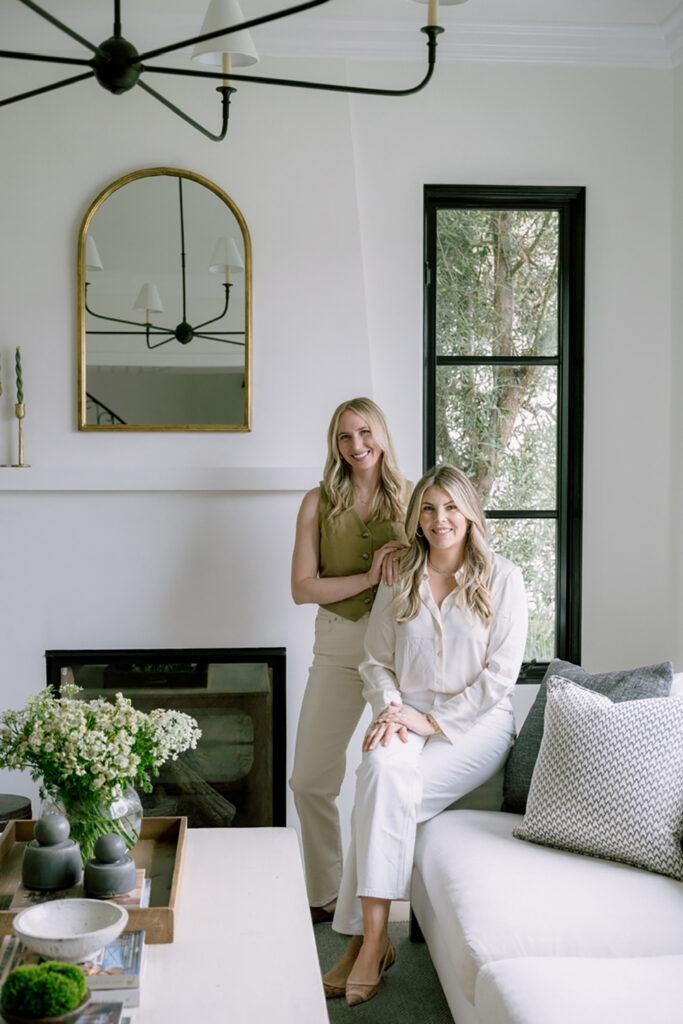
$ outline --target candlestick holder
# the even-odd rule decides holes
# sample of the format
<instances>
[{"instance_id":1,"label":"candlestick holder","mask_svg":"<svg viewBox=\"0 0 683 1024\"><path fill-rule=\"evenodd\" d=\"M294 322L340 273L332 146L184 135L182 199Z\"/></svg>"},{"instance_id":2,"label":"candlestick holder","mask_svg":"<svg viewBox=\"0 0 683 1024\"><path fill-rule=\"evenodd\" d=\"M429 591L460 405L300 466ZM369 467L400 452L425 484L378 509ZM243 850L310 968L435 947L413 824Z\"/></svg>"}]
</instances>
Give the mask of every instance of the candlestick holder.
<instances>
[{"instance_id":1,"label":"candlestick holder","mask_svg":"<svg viewBox=\"0 0 683 1024\"><path fill-rule=\"evenodd\" d=\"M15 415L18 421L18 463L12 464L12 468L28 468L29 464L24 463L23 420L25 416L25 403L15 403Z\"/></svg>"}]
</instances>

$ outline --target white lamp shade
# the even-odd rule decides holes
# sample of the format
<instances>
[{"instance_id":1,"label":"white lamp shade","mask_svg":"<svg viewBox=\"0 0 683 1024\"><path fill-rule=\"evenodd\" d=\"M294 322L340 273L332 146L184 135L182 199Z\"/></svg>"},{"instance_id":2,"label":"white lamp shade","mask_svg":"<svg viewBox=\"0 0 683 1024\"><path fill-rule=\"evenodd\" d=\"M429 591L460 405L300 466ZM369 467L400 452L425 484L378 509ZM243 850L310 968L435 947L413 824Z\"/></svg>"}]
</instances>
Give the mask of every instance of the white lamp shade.
<instances>
[{"instance_id":1,"label":"white lamp shade","mask_svg":"<svg viewBox=\"0 0 683 1024\"><path fill-rule=\"evenodd\" d=\"M92 271L98 271L103 269L103 265L93 237L89 233L86 239L86 250L85 257L86 269Z\"/></svg>"},{"instance_id":2,"label":"white lamp shade","mask_svg":"<svg viewBox=\"0 0 683 1024\"><path fill-rule=\"evenodd\" d=\"M133 310L143 310L152 313L160 313L165 311L158 291L154 283L146 282L142 287L137 297L133 306Z\"/></svg>"},{"instance_id":3,"label":"white lamp shade","mask_svg":"<svg viewBox=\"0 0 683 1024\"><path fill-rule=\"evenodd\" d=\"M214 273L222 272L229 270L236 273L240 273L244 271L244 262L233 238L224 236L218 239L214 248L209 267L209 270Z\"/></svg>"},{"instance_id":4,"label":"white lamp shade","mask_svg":"<svg viewBox=\"0 0 683 1024\"><path fill-rule=\"evenodd\" d=\"M232 67L248 67L258 62L259 58L249 31L244 30L206 40L195 45L192 55L192 60L205 65L221 67L223 54L230 54ZM237 0L211 0L199 34L203 34L227 28L243 23L245 19Z\"/></svg>"}]
</instances>

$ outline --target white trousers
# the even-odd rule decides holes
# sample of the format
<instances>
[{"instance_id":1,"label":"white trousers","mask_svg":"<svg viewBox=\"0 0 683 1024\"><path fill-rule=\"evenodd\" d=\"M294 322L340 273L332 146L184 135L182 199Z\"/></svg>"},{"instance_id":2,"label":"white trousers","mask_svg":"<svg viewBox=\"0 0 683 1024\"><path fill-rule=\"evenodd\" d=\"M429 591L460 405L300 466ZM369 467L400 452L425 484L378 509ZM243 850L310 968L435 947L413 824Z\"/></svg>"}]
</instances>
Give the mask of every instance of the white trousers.
<instances>
[{"instance_id":1,"label":"white trousers","mask_svg":"<svg viewBox=\"0 0 683 1024\"><path fill-rule=\"evenodd\" d=\"M363 934L361 896L405 900L409 897L417 825L446 809L453 802L491 778L504 764L514 737L514 719L510 699L505 699L489 711L453 744L438 736L422 737L410 732L406 744L395 735L387 747L379 746L364 755L357 772L356 796L352 820L352 836L332 927L343 934Z\"/></svg>"},{"instance_id":2,"label":"white trousers","mask_svg":"<svg viewBox=\"0 0 683 1024\"><path fill-rule=\"evenodd\" d=\"M354 622L320 608L316 617L314 655L299 719L292 774L290 782L300 822L308 897L310 906L323 906L338 897L343 861L340 824L337 801L346 770L346 754L349 742L367 705L362 696L362 682L357 669L364 656L363 644L369 616Z\"/></svg>"}]
</instances>

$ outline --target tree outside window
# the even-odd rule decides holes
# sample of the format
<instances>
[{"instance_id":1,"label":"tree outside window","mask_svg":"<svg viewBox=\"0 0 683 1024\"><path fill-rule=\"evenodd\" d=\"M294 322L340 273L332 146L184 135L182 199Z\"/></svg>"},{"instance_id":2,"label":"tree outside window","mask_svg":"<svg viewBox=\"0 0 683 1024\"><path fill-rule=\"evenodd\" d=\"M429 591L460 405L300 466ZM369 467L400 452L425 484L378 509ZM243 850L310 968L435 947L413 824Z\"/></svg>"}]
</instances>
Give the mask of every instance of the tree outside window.
<instances>
[{"instance_id":1,"label":"tree outside window","mask_svg":"<svg viewBox=\"0 0 683 1024\"><path fill-rule=\"evenodd\" d=\"M557 656L580 661L580 581L583 325L583 228L584 194L582 189L427 186L425 190L426 264L425 465L447 462L461 467L475 483L487 511L492 547L522 567L527 588L530 623L526 655L526 678L538 678L542 664Z\"/></svg>"}]
</instances>

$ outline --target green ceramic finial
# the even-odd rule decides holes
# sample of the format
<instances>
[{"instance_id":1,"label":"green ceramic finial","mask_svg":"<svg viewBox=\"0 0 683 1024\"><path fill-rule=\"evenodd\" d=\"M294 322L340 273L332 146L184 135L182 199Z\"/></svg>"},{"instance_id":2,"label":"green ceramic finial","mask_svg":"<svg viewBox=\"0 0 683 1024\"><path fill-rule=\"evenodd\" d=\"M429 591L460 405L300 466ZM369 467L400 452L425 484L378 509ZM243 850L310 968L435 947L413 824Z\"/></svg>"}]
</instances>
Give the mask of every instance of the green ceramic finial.
<instances>
[{"instance_id":1,"label":"green ceramic finial","mask_svg":"<svg viewBox=\"0 0 683 1024\"><path fill-rule=\"evenodd\" d=\"M23 387L23 383L21 363L20 348L16 347L16 380L17 402L19 404L23 404L24 400Z\"/></svg>"}]
</instances>

